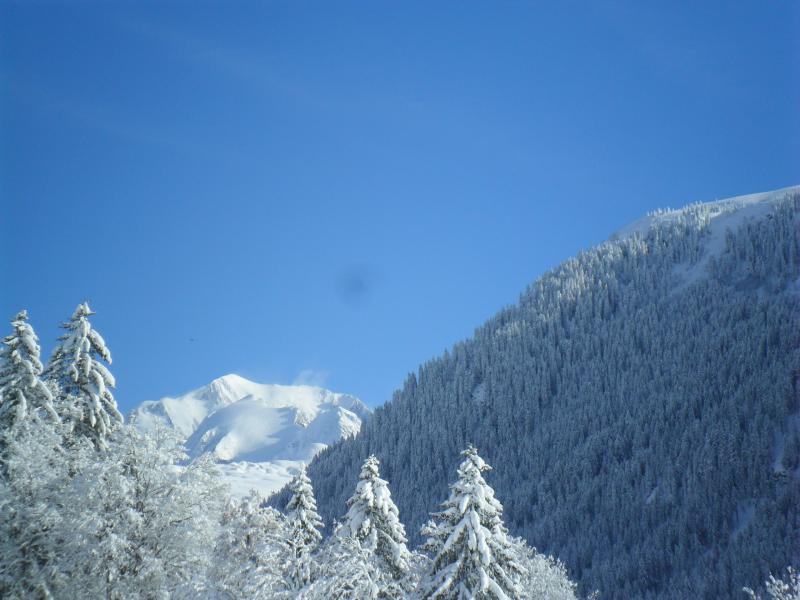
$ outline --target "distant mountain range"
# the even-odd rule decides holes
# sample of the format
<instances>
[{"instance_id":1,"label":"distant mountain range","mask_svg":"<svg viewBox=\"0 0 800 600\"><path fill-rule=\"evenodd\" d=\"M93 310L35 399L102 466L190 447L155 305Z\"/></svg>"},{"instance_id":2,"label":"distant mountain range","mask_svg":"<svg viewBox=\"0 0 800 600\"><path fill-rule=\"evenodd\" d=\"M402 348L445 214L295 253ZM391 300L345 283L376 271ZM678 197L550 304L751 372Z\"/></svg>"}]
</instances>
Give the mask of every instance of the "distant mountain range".
<instances>
[{"instance_id":1,"label":"distant mountain range","mask_svg":"<svg viewBox=\"0 0 800 600\"><path fill-rule=\"evenodd\" d=\"M252 488L267 495L281 488L297 471L302 463L308 463L320 451L335 441L355 435L370 411L360 400L351 395L336 393L317 387L301 385L288 386L255 383L235 374L230 374L214 380L208 385L180 396L144 402L131 413L131 420L146 431L160 424L175 430L184 442L191 457L208 452L216 456L235 494L244 495Z\"/></svg>"},{"instance_id":2,"label":"distant mountain range","mask_svg":"<svg viewBox=\"0 0 800 600\"><path fill-rule=\"evenodd\" d=\"M515 305L503 310L476 331L474 336L420 367L386 405L379 407L357 435L321 451L308 468L325 522L344 514L362 460L376 453L412 542L420 541L419 528L446 497L460 450L472 442L495 469L486 476L505 508L505 518L512 533L561 558L584 592L599 589L602 599L712 599L744 597L741 590L800 560L800 187L656 212L622 229L608 241L569 260L531 284ZM285 503L285 491L272 499L277 506Z\"/></svg>"}]
</instances>

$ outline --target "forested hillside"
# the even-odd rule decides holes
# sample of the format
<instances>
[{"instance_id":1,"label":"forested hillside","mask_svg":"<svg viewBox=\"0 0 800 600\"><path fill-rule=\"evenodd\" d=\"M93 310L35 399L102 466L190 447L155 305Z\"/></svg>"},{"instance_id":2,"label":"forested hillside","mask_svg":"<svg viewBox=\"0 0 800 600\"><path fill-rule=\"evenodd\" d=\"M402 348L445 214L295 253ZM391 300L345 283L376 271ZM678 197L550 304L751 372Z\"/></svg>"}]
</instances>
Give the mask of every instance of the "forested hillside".
<instances>
[{"instance_id":1,"label":"forested hillside","mask_svg":"<svg viewBox=\"0 0 800 600\"><path fill-rule=\"evenodd\" d=\"M410 375L401 389L365 423L359 435L324 450L308 468L326 524L346 511L345 503L364 459L374 453L380 461L412 543L419 541L419 529L447 494L447 480L461 449L473 442L495 469L488 477L504 505L508 528L538 548L562 559L585 593L598 588L603 598L739 598L743 587L800 562L800 318L798 307L798 221L800 190L793 188L763 198L694 205L680 211L663 211L608 242L569 260L531 285L516 304L500 312L463 342Z\"/></svg>"}]
</instances>

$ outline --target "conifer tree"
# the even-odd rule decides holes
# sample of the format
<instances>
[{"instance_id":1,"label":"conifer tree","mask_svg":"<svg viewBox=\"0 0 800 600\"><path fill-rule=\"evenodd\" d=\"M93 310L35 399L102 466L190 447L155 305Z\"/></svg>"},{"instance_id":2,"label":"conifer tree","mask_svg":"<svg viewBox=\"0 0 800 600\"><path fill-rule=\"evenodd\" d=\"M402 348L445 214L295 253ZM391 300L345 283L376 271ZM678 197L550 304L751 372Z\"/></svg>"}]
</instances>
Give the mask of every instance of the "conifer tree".
<instances>
[{"instance_id":1,"label":"conifer tree","mask_svg":"<svg viewBox=\"0 0 800 600\"><path fill-rule=\"evenodd\" d=\"M58 385L60 390L60 410L66 419L72 421L73 434L88 437L99 450L107 447L107 440L111 432L123 419L117 408L111 389L116 386L113 376L101 361L112 363L111 355L101 335L91 327L88 319L93 313L85 301L77 307L69 322L61 325L67 332L60 337L60 343L55 349L46 370L46 378Z\"/></svg>"},{"instance_id":2,"label":"conifer tree","mask_svg":"<svg viewBox=\"0 0 800 600\"><path fill-rule=\"evenodd\" d=\"M382 589L382 595L392 597L403 595L402 585L408 575L410 554L406 545L407 540L404 527L399 519L399 512L391 497L387 482L379 477L379 460L372 454L363 463L355 492L347 503L349 508L338 534L354 538L368 551L374 553L392 582L391 589Z\"/></svg>"},{"instance_id":3,"label":"conifer tree","mask_svg":"<svg viewBox=\"0 0 800 600\"><path fill-rule=\"evenodd\" d=\"M787 579L779 579L770 574L769 578L766 583L766 588L769 600L800 600L800 574L791 566L787 568ZM743 591L753 600L762 600L761 596L746 586Z\"/></svg>"},{"instance_id":4,"label":"conifer tree","mask_svg":"<svg viewBox=\"0 0 800 600\"><path fill-rule=\"evenodd\" d=\"M43 369L40 359L40 348L36 334L28 321L27 311L21 310L11 322L14 332L3 339L3 346L0 350L0 449L3 444L2 439L17 423L22 421L30 415L37 417L41 413L45 413L56 420L57 416L53 406L53 394L41 377Z\"/></svg>"},{"instance_id":5,"label":"conifer tree","mask_svg":"<svg viewBox=\"0 0 800 600\"><path fill-rule=\"evenodd\" d=\"M310 556L322 539L321 530L323 523L317 512L317 507L310 481L306 474L305 465L289 485L292 495L286 507L289 529L289 538L288 543L291 557L288 569L287 578L292 589L300 589L312 580Z\"/></svg>"},{"instance_id":6,"label":"conifer tree","mask_svg":"<svg viewBox=\"0 0 800 600\"><path fill-rule=\"evenodd\" d=\"M522 597L517 581L521 571L502 519L502 505L494 497L494 493L481 474L491 469L478 454L474 446L470 445L461 454L464 458L458 469L458 480L450 486L450 497L442 506L444 510L432 515L435 521L424 528L423 533L430 537L424 547L434 555L428 576L422 585L423 598L440 599L502 599Z\"/></svg>"}]
</instances>

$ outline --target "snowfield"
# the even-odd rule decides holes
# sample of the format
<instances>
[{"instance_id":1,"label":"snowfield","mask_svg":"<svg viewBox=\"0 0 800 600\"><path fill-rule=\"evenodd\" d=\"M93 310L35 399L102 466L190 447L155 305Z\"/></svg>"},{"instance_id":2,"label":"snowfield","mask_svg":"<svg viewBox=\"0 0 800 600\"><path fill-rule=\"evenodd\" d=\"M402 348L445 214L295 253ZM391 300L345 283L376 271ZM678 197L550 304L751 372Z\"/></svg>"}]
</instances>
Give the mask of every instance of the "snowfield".
<instances>
[{"instance_id":1,"label":"snowfield","mask_svg":"<svg viewBox=\"0 0 800 600\"><path fill-rule=\"evenodd\" d=\"M141 431L150 431L159 424L175 430L183 440L191 458L208 452L215 457L234 495L241 497L253 489L266 496L278 490L291 480L318 452L337 440L356 435L371 410L356 397L312 386L264 384L256 383L233 373L214 380L208 385L180 396L144 402L131 413L131 420Z\"/></svg>"}]
</instances>

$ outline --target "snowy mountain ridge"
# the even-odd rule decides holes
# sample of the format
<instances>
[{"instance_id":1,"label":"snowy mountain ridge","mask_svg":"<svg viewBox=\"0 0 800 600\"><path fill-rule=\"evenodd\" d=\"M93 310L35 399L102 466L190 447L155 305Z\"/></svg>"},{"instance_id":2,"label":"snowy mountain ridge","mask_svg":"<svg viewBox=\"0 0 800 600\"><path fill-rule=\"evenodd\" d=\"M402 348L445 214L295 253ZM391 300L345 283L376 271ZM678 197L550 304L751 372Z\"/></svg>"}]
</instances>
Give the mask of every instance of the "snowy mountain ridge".
<instances>
[{"instance_id":1,"label":"snowy mountain ridge","mask_svg":"<svg viewBox=\"0 0 800 600\"><path fill-rule=\"evenodd\" d=\"M679 289L706 277L710 259L719 257L725 249L727 235L750 223L754 223L765 218L771 218L770 213L774 211L778 205L793 195L800 193L800 184L772 191L743 195L712 201L694 203L679 209L663 209L652 212L617 231L610 238L610 242L620 241L637 234L644 236L653 228L697 219L703 230L702 254L697 262L676 264L672 271L680 280ZM799 289L797 283L794 287Z\"/></svg>"},{"instance_id":2,"label":"snowy mountain ridge","mask_svg":"<svg viewBox=\"0 0 800 600\"><path fill-rule=\"evenodd\" d=\"M664 223L673 222L686 217L689 213L700 211L712 228L711 234L723 232L727 229L735 229L746 220L762 218L788 196L800 191L800 185L769 191L737 196L718 200L694 203L677 209L666 208L653 211L616 231L610 238L612 241L624 239L637 233L644 235L653 227Z\"/></svg>"},{"instance_id":3,"label":"snowy mountain ridge","mask_svg":"<svg viewBox=\"0 0 800 600\"><path fill-rule=\"evenodd\" d=\"M213 380L210 384L176 397L165 397L157 401L145 401L131 413L131 421L142 430L151 430L159 424L175 430L182 439L190 456L195 457L207 452L215 455L235 495L245 495L251 488L268 495L289 481L303 463L307 463L320 451L339 439L353 436L359 431L363 420L370 414L370 409L354 396L306 385L257 384L234 373Z\"/></svg>"}]
</instances>

